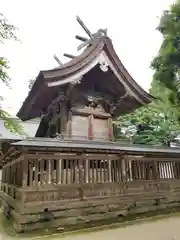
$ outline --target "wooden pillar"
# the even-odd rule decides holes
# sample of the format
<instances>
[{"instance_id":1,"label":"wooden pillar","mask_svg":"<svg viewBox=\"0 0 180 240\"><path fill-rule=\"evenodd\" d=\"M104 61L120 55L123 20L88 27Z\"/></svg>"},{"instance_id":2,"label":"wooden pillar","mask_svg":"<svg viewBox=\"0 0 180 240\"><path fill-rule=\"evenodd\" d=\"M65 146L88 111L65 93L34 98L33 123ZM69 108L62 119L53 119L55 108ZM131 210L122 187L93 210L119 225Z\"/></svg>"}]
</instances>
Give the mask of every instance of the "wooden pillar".
<instances>
[{"instance_id":1,"label":"wooden pillar","mask_svg":"<svg viewBox=\"0 0 180 240\"><path fill-rule=\"evenodd\" d=\"M59 133L60 135L61 131L61 120L60 113L57 113L56 126L56 133Z\"/></svg>"},{"instance_id":2,"label":"wooden pillar","mask_svg":"<svg viewBox=\"0 0 180 240\"><path fill-rule=\"evenodd\" d=\"M79 171L79 180L80 186L79 191L79 196L80 200L83 200L83 195L84 195L82 186L80 185L82 184L85 182L84 173L83 175L84 171L84 166L85 166L84 164L85 156L86 155L82 154L80 155L79 156L79 165L78 163Z\"/></svg>"},{"instance_id":3,"label":"wooden pillar","mask_svg":"<svg viewBox=\"0 0 180 240\"><path fill-rule=\"evenodd\" d=\"M1 187L1 191L2 189L2 184L4 181L4 171L2 167L2 174Z\"/></svg>"},{"instance_id":4,"label":"wooden pillar","mask_svg":"<svg viewBox=\"0 0 180 240\"><path fill-rule=\"evenodd\" d=\"M159 173L158 168L158 164L156 160L155 159L152 163L152 166L153 170L152 168L153 172L153 180L159 180Z\"/></svg>"},{"instance_id":5,"label":"wooden pillar","mask_svg":"<svg viewBox=\"0 0 180 240\"><path fill-rule=\"evenodd\" d=\"M22 186L23 178L23 161L20 161L20 186Z\"/></svg>"},{"instance_id":6,"label":"wooden pillar","mask_svg":"<svg viewBox=\"0 0 180 240\"><path fill-rule=\"evenodd\" d=\"M5 181L3 182L7 183L7 167L5 165Z\"/></svg>"},{"instance_id":7,"label":"wooden pillar","mask_svg":"<svg viewBox=\"0 0 180 240\"><path fill-rule=\"evenodd\" d=\"M63 101L61 104L60 119L61 117L61 133L63 134L64 133L68 133L66 132L67 130L66 125L67 127L66 123L67 125L67 114L66 101Z\"/></svg>"},{"instance_id":8,"label":"wooden pillar","mask_svg":"<svg viewBox=\"0 0 180 240\"><path fill-rule=\"evenodd\" d=\"M6 192L6 179L7 171L6 167L4 167L4 192Z\"/></svg>"},{"instance_id":9,"label":"wooden pillar","mask_svg":"<svg viewBox=\"0 0 180 240\"><path fill-rule=\"evenodd\" d=\"M14 179L14 185L16 185L16 181L17 169L17 163L15 163L14 166L15 170Z\"/></svg>"},{"instance_id":10,"label":"wooden pillar","mask_svg":"<svg viewBox=\"0 0 180 240\"><path fill-rule=\"evenodd\" d=\"M14 164L12 164L11 168L12 166L12 174L11 183L13 186L14 182ZM23 173L21 174L23 175ZM22 177L23 177L24 176L22 176Z\"/></svg>"},{"instance_id":11,"label":"wooden pillar","mask_svg":"<svg viewBox=\"0 0 180 240\"><path fill-rule=\"evenodd\" d=\"M14 185L14 174L15 176L14 171L15 171L14 166L14 162L12 165L12 175L11 184ZM22 173L22 175L23 175L23 174ZM22 177L23 179L23 176Z\"/></svg>"},{"instance_id":12,"label":"wooden pillar","mask_svg":"<svg viewBox=\"0 0 180 240\"><path fill-rule=\"evenodd\" d=\"M67 130L68 137L71 138L72 136L72 112L70 109L68 112L68 117Z\"/></svg>"},{"instance_id":13,"label":"wooden pillar","mask_svg":"<svg viewBox=\"0 0 180 240\"><path fill-rule=\"evenodd\" d=\"M112 182L112 167L111 163L112 163L110 159L108 159L108 179L109 177L108 181L111 182Z\"/></svg>"},{"instance_id":14,"label":"wooden pillar","mask_svg":"<svg viewBox=\"0 0 180 240\"><path fill-rule=\"evenodd\" d=\"M41 159L40 162L40 183L43 184L44 182L44 159Z\"/></svg>"},{"instance_id":15,"label":"wooden pillar","mask_svg":"<svg viewBox=\"0 0 180 240\"><path fill-rule=\"evenodd\" d=\"M6 167L3 167L4 175L4 184L6 181Z\"/></svg>"},{"instance_id":16,"label":"wooden pillar","mask_svg":"<svg viewBox=\"0 0 180 240\"><path fill-rule=\"evenodd\" d=\"M6 177L5 182L7 185L8 181L8 166L6 166Z\"/></svg>"},{"instance_id":17,"label":"wooden pillar","mask_svg":"<svg viewBox=\"0 0 180 240\"><path fill-rule=\"evenodd\" d=\"M38 184L38 171L39 173L38 164L38 159L36 159L35 161L34 168L34 172L35 170L34 175L35 186L39 185Z\"/></svg>"},{"instance_id":18,"label":"wooden pillar","mask_svg":"<svg viewBox=\"0 0 180 240\"><path fill-rule=\"evenodd\" d=\"M82 154L81 156L80 154L79 163L79 181L80 183L84 183L84 181L85 181L83 172L84 170L84 154Z\"/></svg>"},{"instance_id":19,"label":"wooden pillar","mask_svg":"<svg viewBox=\"0 0 180 240\"><path fill-rule=\"evenodd\" d=\"M80 161L82 166L83 176L83 183L88 183L89 181L89 163L88 165L89 160L87 159L86 158L86 154L84 154L83 153L82 158Z\"/></svg>"},{"instance_id":20,"label":"wooden pillar","mask_svg":"<svg viewBox=\"0 0 180 240\"><path fill-rule=\"evenodd\" d=\"M4 178L4 168L2 168L2 176L1 189L3 192L3 188Z\"/></svg>"},{"instance_id":21,"label":"wooden pillar","mask_svg":"<svg viewBox=\"0 0 180 240\"><path fill-rule=\"evenodd\" d=\"M7 172L8 172L7 177L7 184L9 184L10 172L10 168L8 163Z\"/></svg>"},{"instance_id":22,"label":"wooden pillar","mask_svg":"<svg viewBox=\"0 0 180 240\"><path fill-rule=\"evenodd\" d=\"M3 179L4 184L6 181L6 167L3 167L4 176Z\"/></svg>"},{"instance_id":23,"label":"wooden pillar","mask_svg":"<svg viewBox=\"0 0 180 240\"><path fill-rule=\"evenodd\" d=\"M76 159L74 160L73 173L73 183L79 183L79 174L78 161L80 161Z\"/></svg>"},{"instance_id":24,"label":"wooden pillar","mask_svg":"<svg viewBox=\"0 0 180 240\"><path fill-rule=\"evenodd\" d=\"M6 166L6 181L5 181L7 185L8 181L8 166Z\"/></svg>"},{"instance_id":25,"label":"wooden pillar","mask_svg":"<svg viewBox=\"0 0 180 240\"><path fill-rule=\"evenodd\" d=\"M12 183L14 186L15 183L14 181L15 177L15 173L16 175L15 171L16 169L15 168L15 164L13 164L13 174ZM23 175L23 173L21 174ZM23 177L24 176L22 176L22 177Z\"/></svg>"},{"instance_id":26,"label":"wooden pillar","mask_svg":"<svg viewBox=\"0 0 180 240\"><path fill-rule=\"evenodd\" d=\"M12 165L11 167L12 163L10 163L9 166L9 175L8 184L11 185L12 173Z\"/></svg>"},{"instance_id":27,"label":"wooden pillar","mask_svg":"<svg viewBox=\"0 0 180 240\"><path fill-rule=\"evenodd\" d=\"M121 161L121 167L122 177L122 181L126 181L126 168L125 159L122 158Z\"/></svg>"},{"instance_id":28,"label":"wooden pillar","mask_svg":"<svg viewBox=\"0 0 180 240\"><path fill-rule=\"evenodd\" d=\"M10 183L12 186L13 178L13 164L11 162L10 167ZM22 174L22 173L21 172L21 174ZM21 184L22 184L22 183L21 182Z\"/></svg>"},{"instance_id":29,"label":"wooden pillar","mask_svg":"<svg viewBox=\"0 0 180 240\"><path fill-rule=\"evenodd\" d=\"M14 163L14 180L13 184L16 185L16 181L17 169L17 163Z\"/></svg>"},{"instance_id":30,"label":"wooden pillar","mask_svg":"<svg viewBox=\"0 0 180 240\"><path fill-rule=\"evenodd\" d=\"M17 184L19 187L21 183L20 182L20 164L21 163L17 162ZM28 167L29 169L29 166Z\"/></svg>"},{"instance_id":31,"label":"wooden pillar","mask_svg":"<svg viewBox=\"0 0 180 240\"><path fill-rule=\"evenodd\" d=\"M32 186L33 180L33 164L32 160L33 159L29 160L29 186Z\"/></svg>"},{"instance_id":32,"label":"wooden pillar","mask_svg":"<svg viewBox=\"0 0 180 240\"><path fill-rule=\"evenodd\" d=\"M132 163L131 162L133 161L129 160L128 159L128 163L129 167L128 165L129 169L129 181L132 181L133 180L132 173Z\"/></svg>"},{"instance_id":33,"label":"wooden pillar","mask_svg":"<svg viewBox=\"0 0 180 240\"><path fill-rule=\"evenodd\" d=\"M109 140L113 140L114 139L113 128L113 123L112 118L108 118L108 138Z\"/></svg>"},{"instance_id":34,"label":"wooden pillar","mask_svg":"<svg viewBox=\"0 0 180 240\"><path fill-rule=\"evenodd\" d=\"M88 139L92 140L93 138L93 114L91 114L88 118Z\"/></svg>"},{"instance_id":35,"label":"wooden pillar","mask_svg":"<svg viewBox=\"0 0 180 240\"><path fill-rule=\"evenodd\" d=\"M56 172L56 184L61 184L61 180L62 170L62 161L60 158L58 161L57 159Z\"/></svg>"},{"instance_id":36,"label":"wooden pillar","mask_svg":"<svg viewBox=\"0 0 180 240\"><path fill-rule=\"evenodd\" d=\"M6 174L5 170L6 170L4 166L3 169L3 183L5 183Z\"/></svg>"},{"instance_id":37,"label":"wooden pillar","mask_svg":"<svg viewBox=\"0 0 180 240\"><path fill-rule=\"evenodd\" d=\"M85 162L85 170L84 168L85 174L84 172L85 178L85 182L88 183L89 183L89 176L90 172L89 163L90 160L89 160L85 158L84 160Z\"/></svg>"},{"instance_id":38,"label":"wooden pillar","mask_svg":"<svg viewBox=\"0 0 180 240\"><path fill-rule=\"evenodd\" d=\"M22 182L22 186L25 187L27 186L28 178L28 160L26 159L26 155L24 155L22 162L23 167L22 165L23 173ZM14 177L16 178L16 176ZM16 183L16 179L15 180Z\"/></svg>"},{"instance_id":39,"label":"wooden pillar","mask_svg":"<svg viewBox=\"0 0 180 240\"><path fill-rule=\"evenodd\" d=\"M48 177L47 175L48 179L48 184L51 184L51 178L52 180L51 173L51 160L47 160L47 169Z\"/></svg>"},{"instance_id":40,"label":"wooden pillar","mask_svg":"<svg viewBox=\"0 0 180 240\"><path fill-rule=\"evenodd\" d=\"M4 174L3 167L2 169L2 178L1 183L3 183ZM2 186L2 185L1 184L1 186ZM2 187L1 188L2 190Z\"/></svg>"},{"instance_id":41,"label":"wooden pillar","mask_svg":"<svg viewBox=\"0 0 180 240\"><path fill-rule=\"evenodd\" d=\"M9 166L10 165L6 166L6 184L8 184L9 174Z\"/></svg>"}]
</instances>

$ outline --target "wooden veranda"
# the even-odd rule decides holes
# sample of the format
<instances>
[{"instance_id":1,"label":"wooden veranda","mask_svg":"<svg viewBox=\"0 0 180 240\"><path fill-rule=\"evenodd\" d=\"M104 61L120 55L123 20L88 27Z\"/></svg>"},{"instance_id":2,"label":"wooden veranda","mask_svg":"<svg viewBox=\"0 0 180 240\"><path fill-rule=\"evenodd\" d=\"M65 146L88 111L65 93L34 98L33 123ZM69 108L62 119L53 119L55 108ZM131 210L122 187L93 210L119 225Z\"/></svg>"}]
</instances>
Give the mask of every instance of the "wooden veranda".
<instances>
[{"instance_id":1,"label":"wooden veranda","mask_svg":"<svg viewBox=\"0 0 180 240\"><path fill-rule=\"evenodd\" d=\"M98 142L65 140L61 141L56 139L38 139L36 138L14 143L2 160L3 162L3 171L1 191L1 198L5 213L11 215L14 220L14 227L19 231L35 229L43 227L44 221L48 220L51 227L65 227L79 223L99 221L105 218L118 218L119 215L126 215L131 214L132 209L140 212L145 211L149 211L156 207L155 204L158 200L159 207L166 207L179 204L180 196L180 149L163 148L152 148L133 145L132 146L120 145L117 143L102 143Z\"/></svg>"}]
</instances>

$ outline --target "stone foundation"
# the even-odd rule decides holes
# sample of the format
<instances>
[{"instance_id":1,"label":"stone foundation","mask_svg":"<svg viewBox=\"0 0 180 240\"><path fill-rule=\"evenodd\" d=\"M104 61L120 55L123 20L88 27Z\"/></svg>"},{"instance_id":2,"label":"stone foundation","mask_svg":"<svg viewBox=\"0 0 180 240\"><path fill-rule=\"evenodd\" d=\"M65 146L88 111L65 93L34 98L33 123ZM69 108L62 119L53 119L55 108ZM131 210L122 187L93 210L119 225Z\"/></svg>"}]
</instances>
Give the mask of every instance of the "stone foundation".
<instances>
[{"instance_id":1,"label":"stone foundation","mask_svg":"<svg viewBox=\"0 0 180 240\"><path fill-rule=\"evenodd\" d=\"M56 231L64 232L74 230L88 228L95 226L100 226L117 222L122 221L133 215L137 215L149 212L165 210L180 207L180 200L171 200L167 198L162 198L160 199L147 199L136 201L127 201L127 202L116 199L112 199L109 203L105 204L104 201L99 200L96 204L91 204L87 202L82 202L81 206L75 207L71 207L71 204L67 204L67 206L62 209L57 209L54 211L49 211L49 208L44 209L44 212L40 212L35 214L19 214L18 212L11 208L10 215L13 220L13 228L18 232L26 232L34 230L43 229L56 229ZM5 214L7 211L7 205L2 199L2 208Z\"/></svg>"}]
</instances>

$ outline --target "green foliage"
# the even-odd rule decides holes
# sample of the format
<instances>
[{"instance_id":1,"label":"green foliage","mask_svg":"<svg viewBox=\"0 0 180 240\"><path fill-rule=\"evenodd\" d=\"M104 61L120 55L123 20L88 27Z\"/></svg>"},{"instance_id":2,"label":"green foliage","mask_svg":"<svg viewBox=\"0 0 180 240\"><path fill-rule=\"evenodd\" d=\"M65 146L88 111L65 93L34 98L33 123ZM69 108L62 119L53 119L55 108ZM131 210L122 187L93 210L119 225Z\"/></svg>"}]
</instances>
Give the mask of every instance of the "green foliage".
<instances>
[{"instance_id":1,"label":"green foliage","mask_svg":"<svg viewBox=\"0 0 180 240\"><path fill-rule=\"evenodd\" d=\"M163 12L158 28L157 28L163 36L163 42L161 46L160 50L158 54L154 59L151 65L155 72L154 78L159 81L165 84L166 86L174 91L174 96L175 94L179 100L180 78L179 79L180 68L180 2L179 0L169 8L171 9Z\"/></svg>"},{"instance_id":2,"label":"green foliage","mask_svg":"<svg viewBox=\"0 0 180 240\"><path fill-rule=\"evenodd\" d=\"M4 42L4 40L17 40L16 33L15 35L16 29L16 27L10 24L9 23L2 13L0 13L0 40L3 44Z\"/></svg>"},{"instance_id":3,"label":"green foliage","mask_svg":"<svg viewBox=\"0 0 180 240\"><path fill-rule=\"evenodd\" d=\"M151 66L155 71L151 87L150 92L156 99L148 106L138 109L132 113L118 118L115 122L115 134L117 139L127 139L132 143L148 144L159 145L168 144L178 136L180 132L180 0L179 0L169 8L171 9L163 12L159 25L157 29L163 36L163 41L158 54L152 62Z\"/></svg>"},{"instance_id":4,"label":"green foliage","mask_svg":"<svg viewBox=\"0 0 180 240\"><path fill-rule=\"evenodd\" d=\"M0 43L3 44L5 40L17 40L17 38L15 32L16 28L12 25L8 23L7 19L4 17L2 13L0 13ZM5 127L12 132L17 132L22 135L24 135L23 129L22 128L20 124L15 120L11 119L9 114L3 109L2 108L1 103L0 105L0 118L4 120L5 123ZM10 87L10 78L8 75L8 69L9 67L8 62L6 58L1 56L0 59L0 84L4 84L8 87ZM0 104L3 100L3 98L0 93Z\"/></svg>"},{"instance_id":5,"label":"green foliage","mask_svg":"<svg viewBox=\"0 0 180 240\"><path fill-rule=\"evenodd\" d=\"M115 133L116 139L121 140L127 139L129 142L138 144L161 145L168 145L170 141L174 140L180 131L180 126L179 119L180 115L176 105L172 105L171 100L170 102L169 97L172 93L172 91L166 87L159 81L153 80L152 82L151 93L157 98L148 106L142 107L131 113L127 115L119 117L115 122Z\"/></svg>"}]
</instances>

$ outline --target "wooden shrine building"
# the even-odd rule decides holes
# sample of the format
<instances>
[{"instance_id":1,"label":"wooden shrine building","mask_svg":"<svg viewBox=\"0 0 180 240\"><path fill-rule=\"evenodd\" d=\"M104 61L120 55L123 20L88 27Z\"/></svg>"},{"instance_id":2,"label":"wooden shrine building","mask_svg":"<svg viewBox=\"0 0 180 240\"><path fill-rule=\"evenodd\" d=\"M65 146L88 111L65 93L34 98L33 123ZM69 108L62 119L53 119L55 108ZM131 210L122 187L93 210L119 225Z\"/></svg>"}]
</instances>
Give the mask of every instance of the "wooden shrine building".
<instances>
[{"instance_id":1,"label":"wooden shrine building","mask_svg":"<svg viewBox=\"0 0 180 240\"><path fill-rule=\"evenodd\" d=\"M2 182L0 197L4 213L13 218L13 227L18 231L27 231L46 227L62 228L65 230L74 229L101 223L105 220L113 219L117 221L119 216L142 212L179 204L180 196L180 163L179 159L180 149L163 148L156 148L121 144L114 142L112 118L127 113L141 106L150 103L153 98L138 85L125 68L115 52L111 39L107 36L106 31L101 29L96 34L92 34L78 17L79 22L91 38L87 39L77 36L83 42L78 49L85 47L84 51L78 56L65 55L73 59L63 65L57 58L60 66L50 70L40 71L29 93L17 115L23 121L41 117L41 121L35 136L18 142L13 143L0 160L3 165Z\"/></svg>"}]
</instances>

